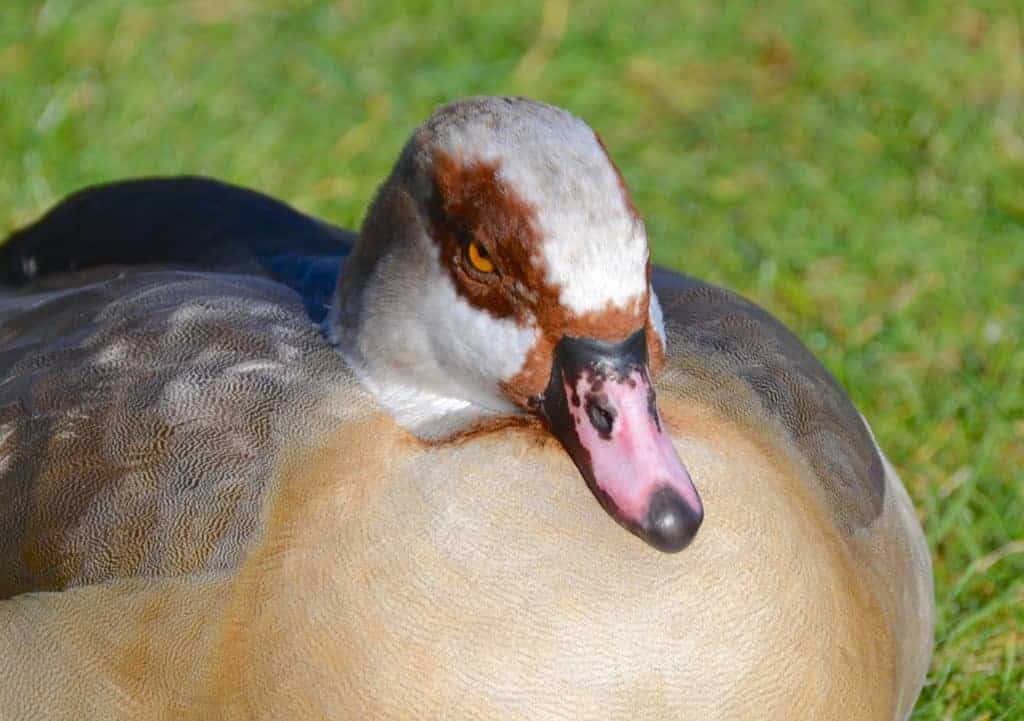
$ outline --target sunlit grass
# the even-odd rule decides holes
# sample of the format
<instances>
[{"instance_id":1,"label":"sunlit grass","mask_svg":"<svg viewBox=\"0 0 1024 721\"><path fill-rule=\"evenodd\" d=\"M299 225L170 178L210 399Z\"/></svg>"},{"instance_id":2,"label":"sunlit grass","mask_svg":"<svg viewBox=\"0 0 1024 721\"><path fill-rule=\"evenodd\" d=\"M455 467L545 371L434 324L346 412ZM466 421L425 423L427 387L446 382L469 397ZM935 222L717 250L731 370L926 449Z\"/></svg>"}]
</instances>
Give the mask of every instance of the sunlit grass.
<instances>
[{"instance_id":1,"label":"sunlit grass","mask_svg":"<svg viewBox=\"0 0 1024 721\"><path fill-rule=\"evenodd\" d=\"M936 659L915 719L1024 719L1024 312L1024 11L1013 3L747 2L629 3L556 0L540 3L331 2L206 0L179 3L51 0L43 4L7 0L0 11L0 234L30 220L66 193L95 182L143 174L203 173L258 188L342 224L353 226L408 133L438 102L473 93L524 93L571 108L600 130L648 219L657 261L738 289L789 323L839 377L870 421L917 502L934 554L940 616Z\"/></svg>"}]
</instances>

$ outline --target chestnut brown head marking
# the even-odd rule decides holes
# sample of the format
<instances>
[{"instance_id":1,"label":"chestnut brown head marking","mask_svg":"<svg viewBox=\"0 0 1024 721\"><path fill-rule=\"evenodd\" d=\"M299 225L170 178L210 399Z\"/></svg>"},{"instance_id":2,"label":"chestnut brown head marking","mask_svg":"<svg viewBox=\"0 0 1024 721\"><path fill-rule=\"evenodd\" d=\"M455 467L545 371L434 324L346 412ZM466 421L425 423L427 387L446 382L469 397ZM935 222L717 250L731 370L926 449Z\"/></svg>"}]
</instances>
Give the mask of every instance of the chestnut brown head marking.
<instances>
[{"instance_id":1,"label":"chestnut brown head marking","mask_svg":"<svg viewBox=\"0 0 1024 721\"><path fill-rule=\"evenodd\" d=\"M624 309L610 304L600 310L578 314L562 307L558 301L561 288L548 280L545 262L538 250L545 239L537 221L537 210L500 177L500 162L496 160L461 162L442 150L434 154L433 193L428 204L433 237L440 249L440 258L460 294L474 305L501 318L534 316L544 328L555 325L595 337L607 334L616 337L626 334L640 311L646 311L646 298L637 297L631 306ZM476 243L494 264L496 272L484 275L474 272L466 257L470 243Z\"/></svg>"},{"instance_id":2,"label":"chestnut brown head marking","mask_svg":"<svg viewBox=\"0 0 1024 721\"><path fill-rule=\"evenodd\" d=\"M499 318L514 317L525 325L530 308L523 303L523 288L537 288L530 256L541 240L535 221L535 210L500 179L498 161L476 161L463 164L442 150L434 153L433 192L428 208L434 239L440 250L440 258L459 294L473 305ZM471 242L483 250L494 266L494 271L487 274L478 273L466 259Z\"/></svg>"}]
</instances>

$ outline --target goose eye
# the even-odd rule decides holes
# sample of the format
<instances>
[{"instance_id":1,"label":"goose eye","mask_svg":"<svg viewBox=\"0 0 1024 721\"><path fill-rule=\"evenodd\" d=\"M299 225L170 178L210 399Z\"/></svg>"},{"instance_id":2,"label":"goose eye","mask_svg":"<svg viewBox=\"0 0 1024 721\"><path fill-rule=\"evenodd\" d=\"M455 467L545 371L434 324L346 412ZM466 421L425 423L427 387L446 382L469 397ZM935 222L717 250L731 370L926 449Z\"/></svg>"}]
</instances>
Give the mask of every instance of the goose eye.
<instances>
[{"instance_id":1,"label":"goose eye","mask_svg":"<svg viewBox=\"0 0 1024 721\"><path fill-rule=\"evenodd\" d=\"M467 253L471 265L478 271L482 273L494 273L495 267L485 251L474 242L470 242L468 246Z\"/></svg>"}]
</instances>

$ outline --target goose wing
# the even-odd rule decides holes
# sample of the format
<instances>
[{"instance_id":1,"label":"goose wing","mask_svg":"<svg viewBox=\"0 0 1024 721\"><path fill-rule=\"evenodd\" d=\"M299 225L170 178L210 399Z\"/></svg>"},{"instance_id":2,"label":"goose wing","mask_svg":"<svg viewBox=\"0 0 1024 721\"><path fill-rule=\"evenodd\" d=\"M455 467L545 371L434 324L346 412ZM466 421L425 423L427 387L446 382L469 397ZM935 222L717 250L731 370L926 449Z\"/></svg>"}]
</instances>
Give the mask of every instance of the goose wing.
<instances>
[{"instance_id":1,"label":"goose wing","mask_svg":"<svg viewBox=\"0 0 1024 721\"><path fill-rule=\"evenodd\" d=\"M228 569L238 562L259 521L261 506L280 458L314 420L319 401L352 377L310 318L328 299L351 236L257 193L199 178L133 180L77 193L0 247L0 267L8 283L0 291L0 599L30 590L50 590L136 576L171 575Z\"/></svg>"},{"instance_id":2,"label":"goose wing","mask_svg":"<svg viewBox=\"0 0 1024 721\"><path fill-rule=\"evenodd\" d=\"M733 293L700 280L658 268L653 274L653 284L663 309L668 345L668 373L680 394L696 397L718 406L727 417L752 424L754 428L776 427L791 450L807 463L842 526L849 531L869 525L882 511L886 482L884 465L867 425L839 383L789 329L762 308Z\"/></svg>"},{"instance_id":3,"label":"goose wing","mask_svg":"<svg viewBox=\"0 0 1024 721\"><path fill-rule=\"evenodd\" d=\"M343 259L350 253L356 236L351 232L310 217L262 193L202 177L187 176L168 178L143 178L93 186L71 194L34 223L12 234L0 247L0 283L19 287L56 274L110 265L129 266L172 264L204 269L266 274L295 289L302 297L314 321L322 320Z\"/></svg>"}]
</instances>

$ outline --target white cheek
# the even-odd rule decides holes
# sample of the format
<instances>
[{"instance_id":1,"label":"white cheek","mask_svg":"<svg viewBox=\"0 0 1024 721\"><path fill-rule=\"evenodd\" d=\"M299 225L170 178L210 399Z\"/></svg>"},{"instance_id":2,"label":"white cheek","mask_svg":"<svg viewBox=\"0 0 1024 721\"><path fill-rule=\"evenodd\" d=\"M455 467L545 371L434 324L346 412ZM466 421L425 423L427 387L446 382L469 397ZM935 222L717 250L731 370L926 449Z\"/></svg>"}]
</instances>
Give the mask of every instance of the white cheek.
<instances>
[{"instance_id":1,"label":"white cheek","mask_svg":"<svg viewBox=\"0 0 1024 721\"><path fill-rule=\"evenodd\" d=\"M425 300L422 320L429 328L428 332L433 344L432 352L457 389L464 393L463 397L495 410L512 407L502 396L499 389L500 384L510 380L523 368L529 350L535 343L537 331L533 324L523 328L513 319L500 319L473 306L456 292L451 279L446 276L432 284Z\"/></svg>"},{"instance_id":2,"label":"white cheek","mask_svg":"<svg viewBox=\"0 0 1024 721\"><path fill-rule=\"evenodd\" d=\"M518 410L502 393L501 385L519 373L536 338L537 330L531 325L523 328L512 319L499 319L473 306L457 292L450 276L441 266L436 247L425 242L414 250L419 258L405 257L382 268L387 280L377 283L364 311L367 318L360 341L362 354L381 394L384 386L402 386L395 394L414 392L474 405L493 411L507 412Z\"/></svg>"}]
</instances>

